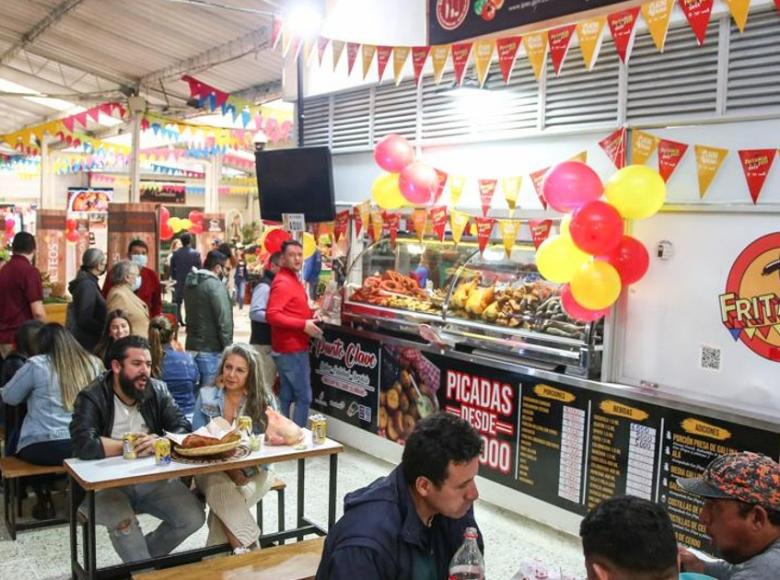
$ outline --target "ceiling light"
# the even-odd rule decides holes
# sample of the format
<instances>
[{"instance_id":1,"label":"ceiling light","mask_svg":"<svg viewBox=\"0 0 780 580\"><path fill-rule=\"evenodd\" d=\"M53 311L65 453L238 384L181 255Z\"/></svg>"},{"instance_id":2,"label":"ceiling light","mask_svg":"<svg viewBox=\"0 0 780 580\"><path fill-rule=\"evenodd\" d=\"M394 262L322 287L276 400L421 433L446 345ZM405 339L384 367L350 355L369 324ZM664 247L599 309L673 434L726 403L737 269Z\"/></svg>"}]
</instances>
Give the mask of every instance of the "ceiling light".
<instances>
[{"instance_id":1,"label":"ceiling light","mask_svg":"<svg viewBox=\"0 0 780 580\"><path fill-rule=\"evenodd\" d=\"M322 11L315 6L313 2L304 0L300 0L293 5L285 15L284 19L287 29L294 37L306 40L311 40L319 33L322 23Z\"/></svg>"}]
</instances>

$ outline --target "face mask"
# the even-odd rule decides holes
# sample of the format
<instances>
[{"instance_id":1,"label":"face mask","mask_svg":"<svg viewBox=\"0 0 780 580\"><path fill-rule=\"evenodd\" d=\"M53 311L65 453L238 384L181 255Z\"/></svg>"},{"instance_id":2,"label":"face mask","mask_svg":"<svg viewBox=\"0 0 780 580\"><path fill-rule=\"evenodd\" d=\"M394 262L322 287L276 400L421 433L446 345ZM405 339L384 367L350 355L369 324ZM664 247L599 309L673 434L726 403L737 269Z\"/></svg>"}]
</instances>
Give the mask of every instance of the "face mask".
<instances>
[{"instance_id":1,"label":"face mask","mask_svg":"<svg viewBox=\"0 0 780 580\"><path fill-rule=\"evenodd\" d=\"M133 288L132 288L134 292L138 290L141 286L141 282L142 282L140 275L135 278L133 285Z\"/></svg>"},{"instance_id":2,"label":"face mask","mask_svg":"<svg viewBox=\"0 0 780 580\"><path fill-rule=\"evenodd\" d=\"M148 256L140 254L133 254L130 259L140 267L138 268L142 268L146 266L148 262Z\"/></svg>"}]
</instances>

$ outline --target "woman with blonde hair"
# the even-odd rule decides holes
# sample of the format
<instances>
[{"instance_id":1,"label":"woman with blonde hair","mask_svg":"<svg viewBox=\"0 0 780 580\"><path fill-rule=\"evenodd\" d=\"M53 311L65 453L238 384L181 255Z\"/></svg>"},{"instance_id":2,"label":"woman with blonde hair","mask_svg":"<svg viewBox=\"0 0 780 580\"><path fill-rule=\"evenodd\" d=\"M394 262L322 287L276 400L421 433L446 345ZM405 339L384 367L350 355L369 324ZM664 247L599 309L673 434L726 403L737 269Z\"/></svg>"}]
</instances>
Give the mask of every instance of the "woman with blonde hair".
<instances>
[{"instance_id":1,"label":"woman with blonde hair","mask_svg":"<svg viewBox=\"0 0 780 580\"><path fill-rule=\"evenodd\" d=\"M88 353L62 325L55 323L48 323L37 334L38 354L30 358L1 391L4 403L11 405L27 404L27 413L22 423L16 455L25 461L40 465L61 465L63 460L72 456L72 450L69 428L76 396L103 371L100 360ZM33 512L35 517L54 515L50 490L40 488L35 490L38 500Z\"/></svg>"},{"instance_id":2,"label":"woman with blonde hair","mask_svg":"<svg viewBox=\"0 0 780 580\"><path fill-rule=\"evenodd\" d=\"M164 316L158 316L151 320L149 330L149 340L152 358L152 376L165 382L169 391L182 412L188 419L192 416L195 400L195 395L200 380L200 376L197 366L189 353L181 349L175 339L175 329L170 320Z\"/></svg>"},{"instance_id":3,"label":"woman with blonde hair","mask_svg":"<svg viewBox=\"0 0 780 580\"><path fill-rule=\"evenodd\" d=\"M202 387L196 401L192 422L193 430L200 428L216 417L221 417L234 424L239 416L245 415L251 417L253 433L257 435L265 433L267 424L266 409L275 405L272 395L265 389L260 370L260 364L257 353L248 343L234 343L223 351L215 386ZM204 495L210 508L208 520L209 530L207 545L229 542L237 554L256 548L261 531L250 511L270 488L273 480L266 466L261 466L196 476L196 485Z\"/></svg>"}]
</instances>

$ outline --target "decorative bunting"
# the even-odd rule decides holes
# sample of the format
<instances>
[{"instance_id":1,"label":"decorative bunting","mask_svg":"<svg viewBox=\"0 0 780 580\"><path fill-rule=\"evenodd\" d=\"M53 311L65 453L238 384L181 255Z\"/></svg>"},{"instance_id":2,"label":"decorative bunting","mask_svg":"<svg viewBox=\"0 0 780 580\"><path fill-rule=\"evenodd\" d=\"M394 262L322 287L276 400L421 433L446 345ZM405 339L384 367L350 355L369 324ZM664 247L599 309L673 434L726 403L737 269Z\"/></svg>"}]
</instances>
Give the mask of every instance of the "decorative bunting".
<instances>
[{"instance_id":1,"label":"decorative bunting","mask_svg":"<svg viewBox=\"0 0 780 580\"><path fill-rule=\"evenodd\" d=\"M581 22L576 25L576 30L585 67L588 71L592 70L598 57L603 37L603 31L606 24L606 17Z\"/></svg>"},{"instance_id":2,"label":"decorative bunting","mask_svg":"<svg viewBox=\"0 0 780 580\"><path fill-rule=\"evenodd\" d=\"M323 66L322 65L323 58L327 47L330 41L328 38L319 36L317 39L317 46L318 62L319 66Z\"/></svg>"},{"instance_id":3,"label":"decorative bunting","mask_svg":"<svg viewBox=\"0 0 780 580\"><path fill-rule=\"evenodd\" d=\"M515 244L520 228L521 222L518 220L499 220L499 229L505 251L507 258L511 257L512 250Z\"/></svg>"},{"instance_id":4,"label":"decorative bunting","mask_svg":"<svg viewBox=\"0 0 780 580\"><path fill-rule=\"evenodd\" d=\"M508 206L511 213L515 210L522 183L522 176L516 176L514 177L506 177L501 180L501 187Z\"/></svg>"},{"instance_id":5,"label":"decorative bunting","mask_svg":"<svg viewBox=\"0 0 780 580\"><path fill-rule=\"evenodd\" d=\"M680 6L688 22L696 37L698 44L701 46L704 42L711 15L714 0L679 0Z\"/></svg>"},{"instance_id":6,"label":"decorative bunting","mask_svg":"<svg viewBox=\"0 0 780 580\"><path fill-rule=\"evenodd\" d=\"M430 48L430 55L433 66L434 83L438 85L441 81L443 74L444 68L450 53L450 45L435 45Z\"/></svg>"},{"instance_id":7,"label":"decorative bunting","mask_svg":"<svg viewBox=\"0 0 780 580\"><path fill-rule=\"evenodd\" d=\"M660 139L658 143L658 161L659 173L666 183L675 170L687 150L688 145L686 144L664 139Z\"/></svg>"},{"instance_id":8,"label":"decorative bunting","mask_svg":"<svg viewBox=\"0 0 780 580\"><path fill-rule=\"evenodd\" d=\"M475 67L480 87L484 86L496 46L496 39L486 39L484 40L479 40L474 43L474 53Z\"/></svg>"},{"instance_id":9,"label":"decorative bunting","mask_svg":"<svg viewBox=\"0 0 780 580\"><path fill-rule=\"evenodd\" d=\"M335 71L337 67L341 57L346 44L345 42L336 40L332 40L332 45L333 69Z\"/></svg>"},{"instance_id":10,"label":"decorative bunting","mask_svg":"<svg viewBox=\"0 0 780 580\"><path fill-rule=\"evenodd\" d=\"M402 79L403 70L408 59L411 49L408 47L393 47L393 66L394 80L397 87Z\"/></svg>"},{"instance_id":11,"label":"decorative bunting","mask_svg":"<svg viewBox=\"0 0 780 580\"><path fill-rule=\"evenodd\" d=\"M353 209L353 217L355 222L356 236L360 235L362 227L365 225L367 226L370 218L370 203L368 200L357 205Z\"/></svg>"},{"instance_id":12,"label":"decorative bunting","mask_svg":"<svg viewBox=\"0 0 780 580\"><path fill-rule=\"evenodd\" d=\"M378 79L381 84L383 78L386 67L390 59L391 55L393 51L393 47L389 46L378 46L377 49L377 61Z\"/></svg>"},{"instance_id":13,"label":"decorative bunting","mask_svg":"<svg viewBox=\"0 0 780 580\"><path fill-rule=\"evenodd\" d=\"M350 75L354 65L360 48L360 44L358 43L347 42L347 75Z\"/></svg>"},{"instance_id":14,"label":"decorative bunting","mask_svg":"<svg viewBox=\"0 0 780 580\"><path fill-rule=\"evenodd\" d=\"M304 63L308 66L312 57L315 44L314 40L307 40L304 44L303 49L304 59Z\"/></svg>"},{"instance_id":15,"label":"decorative bunting","mask_svg":"<svg viewBox=\"0 0 780 580\"><path fill-rule=\"evenodd\" d=\"M651 0L641 6L642 14L655 45L659 52L663 52L665 45L671 14L675 0Z\"/></svg>"},{"instance_id":16,"label":"decorative bunting","mask_svg":"<svg viewBox=\"0 0 780 580\"><path fill-rule=\"evenodd\" d=\"M416 235L421 242L423 240L427 224L427 219L428 213L425 209L421 208L417 208L413 210L412 217L412 222Z\"/></svg>"},{"instance_id":17,"label":"decorative bunting","mask_svg":"<svg viewBox=\"0 0 780 580\"><path fill-rule=\"evenodd\" d=\"M621 169L625 166L626 160L626 129L622 128L617 130L599 142L599 144L616 167L617 169Z\"/></svg>"},{"instance_id":18,"label":"decorative bunting","mask_svg":"<svg viewBox=\"0 0 780 580\"><path fill-rule=\"evenodd\" d=\"M725 0L725 1L729 8L732 17L741 34L744 31L748 17L750 8L751 0Z\"/></svg>"},{"instance_id":19,"label":"decorative bunting","mask_svg":"<svg viewBox=\"0 0 780 580\"><path fill-rule=\"evenodd\" d=\"M436 189L433 194L431 204L437 204L444 190L449 176L446 172L434 168L437 178L437 185Z\"/></svg>"},{"instance_id":20,"label":"decorative bunting","mask_svg":"<svg viewBox=\"0 0 780 580\"><path fill-rule=\"evenodd\" d=\"M466 178L461 176L450 175L449 183L450 191L450 203L453 208L457 205L460 200L463 190L465 186Z\"/></svg>"},{"instance_id":21,"label":"decorative bunting","mask_svg":"<svg viewBox=\"0 0 780 580\"><path fill-rule=\"evenodd\" d=\"M452 210L450 214L452 236L456 246L460 241L465 229L469 222L470 216L463 212L456 210Z\"/></svg>"},{"instance_id":22,"label":"decorative bunting","mask_svg":"<svg viewBox=\"0 0 780 580\"><path fill-rule=\"evenodd\" d=\"M652 134L637 130L632 131L631 163L638 165L645 164L657 147L659 139Z\"/></svg>"},{"instance_id":23,"label":"decorative bunting","mask_svg":"<svg viewBox=\"0 0 780 580\"><path fill-rule=\"evenodd\" d=\"M430 213L434 233L439 240L443 242L445 232L448 214L446 206L438 206L431 208Z\"/></svg>"},{"instance_id":24,"label":"decorative bunting","mask_svg":"<svg viewBox=\"0 0 780 580\"><path fill-rule=\"evenodd\" d=\"M501 73L506 84L508 85L511 75L522 40L522 36L513 36L509 37L496 39L496 47L498 54L498 60Z\"/></svg>"},{"instance_id":25,"label":"decorative bunting","mask_svg":"<svg viewBox=\"0 0 780 580\"><path fill-rule=\"evenodd\" d=\"M423 69L428 57L430 50L429 46L412 47L412 61L415 80L418 86L421 78Z\"/></svg>"},{"instance_id":26,"label":"decorative bunting","mask_svg":"<svg viewBox=\"0 0 780 580\"><path fill-rule=\"evenodd\" d=\"M574 24L550 30L548 33L548 38L550 49L550 53L556 77L559 73L569 48L573 34L576 27Z\"/></svg>"},{"instance_id":27,"label":"decorative bunting","mask_svg":"<svg viewBox=\"0 0 780 580\"><path fill-rule=\"evenodd\" d=\"M695 144L694 148L697 166L697 170L700 198L704 198L710 185L721 166L728 153L728 150L719 148L709 147Z\"/></svg>"},{"instance_id":28,"label":"decorative bunting","mask_svg":"<svg viewBox=\"0 0 780 580\"><path fill-rule=\"evenodd\" d=\"M375 45L371 45L364 44L362 47L362 54L363 76L364 81L367 76L377 50L377 48Z\"/></svg>"},{"instance_id":29,"label":"decorative bunting","mask_svg":"<svg viewBox=\"0 0 780 580\"><path fill-rule=\"evenodd\" d=\"M553 223L552 219L546 219L542 220L529 220L529 225L531 230L532 238L535 247L538 251L539 246L548 238L552 229Z\"/></svg>"},{"instance_id":30,"label":"decorative bunting","mask_svg":"<svg viewBox=\"0 0 780 580\"><path fill-rule=\"evenodd\" d=\"M334 238L336 242L346 235L349 223L350 214L349 210L345 210L336 214L336 217L334 225Z\"/></svg>"},{"instance_id":31,"label":"decorative bunting","mask_svg":"<svg viewBox=\"0 0 780 580\"><path fill-rule=\"evenodd\" d=\"M578 161L582 163L587 163L588 158L588 154L587 150L583 150L570 158L569 160L572 161Z\"/></svg>"},{"instance_id":32,"label":"decorative bunting","mask_svg":"<svg viewBox=\"0 0 780 580\"><path fill-rule=\"evenodd\" d=\"M276 49L280 39L283 25L282 19L275 16L272 23L271 44L271 49L274 50Z\"/></svg>"},{"instance_id":33,"label":"decorative bunting","mask_svg":"<svg viewBox=\"0 0 780 580\"><path fill-rule=\"evenodd\" d=\"M544 178L550 167L545 167L545 168L532 172L529 176L531 179L534 189L541 204L546 211L548 207L547 199L544 196L542 186Z\"/></svg>"},{"instance_id":34,"label":"decorative bunting","mask_svg":"<svg viewBox=\"0 0 780 580\"><path fill-rule=\"evenodd\" d=\"M491 237L494 226L496 220L494 218L484 217L476 217L475 219L477 232L478 246L481 254L483 253Z\"/></svg>"},{"instance_id":35,"label":"decorative bunting","mask_svg":"<svg viewBox=\"0 0 780 580\"><path fill-rule=\"evenodd\" d=\"M757 149L753 150L740 150L738 151L753 203L756 204L760 195L762 189L773 163L776 153L776 149Z\"/></svg>"},{"instance_id":36,"label":"decorative bunting","mask_svg":"<svg viewBox=\"0 0 780 580\"><path fill-rule=\"evenodd\" d=\"M543 31L525 35L522 40L525 50L534 72L537 81L540 80L545 64L548 44L547 31Z\"/></svg>"},{"instance_id":37,"label":"decorative bunting","mask_svg":"<svg viewBox=\"0 0 780 580\"><path fill-rule=\"evenodd\" d=\"M473 44L474 43L468 42L467 43L453 44L451 50L456 85L460 86L462 83L471 53Z\"/></svg>"},{"instance_id":38,"label":"decorative bunting","mask_svg":"<svg viewBox=\"0 0 780 580\"><path fill-rule=\"evenodd\" d=\"M371 227L370 232L371 237L374 242L378 241L381 237L384 224L383 221L383 213L381 209L375 208L372 207L370 213L370 222Z\"/></svg>"},{"instance_id":39,"label":"decorative bunting","mask_svg":"<svg viewBox=\"0 0 780 580\"><path fill-rule=\"evenodd\" d=\"M611 14L608 16L607 20L617 52L621 60L624 64L628 63L633 42L635 27L640 8L636 7Z\"/></svg>"},{"instance_id":40,"label":"decorative bunting","mask_svg":"<svg viewBox=\"0 0 780 580\"><path fill-rule=\"evenodd\" d=\"M483 216L486 216L491 206L493 197L497 186L497 179L479 179L478 182L482 212Z\"/></svg>"},{"instance_id":41,"label":"decorative bunting","mask_svg":"<svg viewBox=\"0 0 780 580\"><path fill-rule=\"evenodd\" d=\"M398 212L383 212L384 221L384 225L387 229L390 235L392 245L396 245L397 238L400 222L400 216Z\"/></svg>"}]
</instances>

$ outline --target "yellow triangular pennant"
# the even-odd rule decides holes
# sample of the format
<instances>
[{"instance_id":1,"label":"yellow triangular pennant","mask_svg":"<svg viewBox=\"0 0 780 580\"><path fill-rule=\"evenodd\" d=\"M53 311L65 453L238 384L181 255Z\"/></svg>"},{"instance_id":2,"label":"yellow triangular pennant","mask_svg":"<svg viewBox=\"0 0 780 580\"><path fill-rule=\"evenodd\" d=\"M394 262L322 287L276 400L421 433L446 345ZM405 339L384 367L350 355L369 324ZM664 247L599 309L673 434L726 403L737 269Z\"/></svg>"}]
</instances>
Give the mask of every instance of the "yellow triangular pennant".
<instances>
[{"instance_id":1,"label":"yellow triangular pennant","mask_svg":"<svg viewBox=\"0 0 780 580\"><path fill-rule=\"evenodd\" d=\"M408 59L410 52L410 47L394 47L393 52L393 62L394 78L396 86L401 83L403 69Z\"/></svg>"},{"instance_id":2,"label":"yellow triangular pennant","mask_svg":"<svg viewBox=\"0 0 780 580\"><path fill-rule=\"evenodd\" d=\"M596 62L603 38L603 31L606 24L606 17L581 22L576 25L576 30L584 63L587 70L591 70Z\"/></svg>"},{"instance_id":3,"label":"yellow triangular pennant","mask_svg":"<svg viewBox=\"0 0 780 580\"><path fill-rule=\"evenodd\" d=\"M547 31L533 33L523 36L523 44L528 58L530 62L537 80L540 80L545 64L548 44Z\"/></svg>"},{"instance_id":4,"label":"yellow triangular pennant","mask_svg":"<svg viewBox=\"0 0 780 580\"><path fill-rule=\"evenodd\" d=\"M485 82L496 46L496 39L477 40L474 45L474 54L475 66L480 87L483 87Z\"/></svg>"},{"instance_id":5,"label":"yellow triangular pennant","mask_svg":"<svg viewBox=\"0 0 780 580\"><path fill-rule=\"evenodd\" d=\"M751 0L724 0L728 6L734 21L741 33L743 32L747 21L751 3Z\"/></svg>"},{"instance_id":6,"label":"yellow triangular pennant","mask_svg":"<svg viewBox=\"0 0 780 580\"><path fill-rule=\"evenodd\" d=\"M430 55L433 66L433 75L435 84L439 84L441 81L445 65L450 53L450 45L436 45L431 47Z\"/></svg>"}]
</instances>

